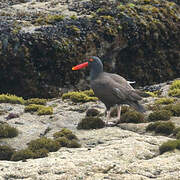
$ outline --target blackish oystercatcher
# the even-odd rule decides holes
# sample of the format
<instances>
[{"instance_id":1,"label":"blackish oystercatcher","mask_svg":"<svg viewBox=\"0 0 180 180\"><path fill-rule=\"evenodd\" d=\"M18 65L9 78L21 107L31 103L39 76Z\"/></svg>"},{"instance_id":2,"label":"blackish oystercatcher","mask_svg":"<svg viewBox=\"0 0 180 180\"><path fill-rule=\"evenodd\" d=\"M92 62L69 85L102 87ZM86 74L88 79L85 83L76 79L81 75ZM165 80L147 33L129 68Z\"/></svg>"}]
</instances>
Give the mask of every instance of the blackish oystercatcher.
<instances>
[{"instance_id":1,"label":"blackish oystercatcher","mask_svg":"<svg viewBox=\"0 0 180 180\"><path fill-rule=\"evenodd\" d=\"M101 61L98 57L94 56L92 56L87 62L80 64L72 68L72 70L78 70L85 67L89 66L90 68L90 83L91 87L93 90L96 97L97 97L105 104L107 113L107 120L106 122L107 124L110 117L110 109L116 105L118 106L118 120L120 120L121 109L121 105L126 104L132 107L136 110L142 113L145 112L145 108L138 102L142 99L135 89L131 86L129 81L128 81L124 78L116 74L104 72L103 69L103 65Z\"/></svg>"}]
</instances>

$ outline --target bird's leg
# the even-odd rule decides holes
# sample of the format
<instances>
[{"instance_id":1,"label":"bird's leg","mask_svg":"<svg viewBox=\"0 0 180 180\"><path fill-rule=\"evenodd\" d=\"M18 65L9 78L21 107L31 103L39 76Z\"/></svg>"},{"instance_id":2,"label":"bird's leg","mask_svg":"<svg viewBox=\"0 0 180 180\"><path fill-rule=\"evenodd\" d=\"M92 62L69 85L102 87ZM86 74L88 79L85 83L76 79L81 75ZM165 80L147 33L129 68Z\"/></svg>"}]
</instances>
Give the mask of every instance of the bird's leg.
<instances>
[{"instance_id":1,"label":"bird's leg","mask_svg":"<svg viewBox=\"0 0 180 180\"><path fill-rule=\"evenodd\" d=\"M121 113L121 106L118 106L118 118L116 123L118 123L120 121Z\"/></svg>"},{"instance_id":2,"label":"bird's leg","mask_svg":"<svg viewBox=\"0 0 180 180\"><path fill-rule=\"evenodd\" d=\"M106 110L106 120L105 125L108 125L108 122L110 118L110 113L111 111L110 110Z\"/></svg>"}]
</instances>

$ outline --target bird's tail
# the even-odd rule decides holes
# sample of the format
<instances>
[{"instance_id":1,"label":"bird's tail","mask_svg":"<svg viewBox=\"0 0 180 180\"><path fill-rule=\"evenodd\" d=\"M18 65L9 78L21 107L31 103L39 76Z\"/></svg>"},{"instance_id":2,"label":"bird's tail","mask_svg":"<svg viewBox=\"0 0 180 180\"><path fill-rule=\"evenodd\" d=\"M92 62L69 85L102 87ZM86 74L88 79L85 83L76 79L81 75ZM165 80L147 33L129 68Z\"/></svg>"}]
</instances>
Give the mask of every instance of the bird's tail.
<instances>
[{"instance_id":1,"label":"bird's tail","mask_svg":"<svg viewBox=\"0 0 180 180\"><path fill-rule=\"evenodd\" d=\"M146 112L145 106L144 108L139 102L133 102L129 105L131 106L136 110L139 112L143 113Z\"/></svg>"}]
</instances>

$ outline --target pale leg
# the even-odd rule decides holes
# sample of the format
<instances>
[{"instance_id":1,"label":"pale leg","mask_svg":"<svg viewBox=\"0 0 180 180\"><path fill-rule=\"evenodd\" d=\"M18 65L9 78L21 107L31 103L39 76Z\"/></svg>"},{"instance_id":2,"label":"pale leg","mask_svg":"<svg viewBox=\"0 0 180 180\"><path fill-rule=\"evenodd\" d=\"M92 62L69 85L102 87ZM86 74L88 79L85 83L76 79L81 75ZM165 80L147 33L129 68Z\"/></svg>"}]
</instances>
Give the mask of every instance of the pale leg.
<instances>
[{"instance_id":1,"label":"pale leg","mask_svg":"<svg viewBox=\"0 0 180 180\"><path fill-rule=\"evenodd\" d=\"M118 109L118 117L117 122L120 121L121 113L121 106L119 106Z\"/></svg>"}]
</instances>

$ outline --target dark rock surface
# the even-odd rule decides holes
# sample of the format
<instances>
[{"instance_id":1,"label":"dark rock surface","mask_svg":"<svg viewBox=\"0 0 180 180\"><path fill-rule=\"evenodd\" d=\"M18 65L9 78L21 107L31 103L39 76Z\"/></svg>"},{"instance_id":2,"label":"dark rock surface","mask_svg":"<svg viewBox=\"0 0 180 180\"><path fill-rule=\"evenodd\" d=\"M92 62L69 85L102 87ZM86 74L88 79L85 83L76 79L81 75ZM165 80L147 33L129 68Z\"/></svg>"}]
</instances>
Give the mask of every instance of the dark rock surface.
<instances>
[{"instance_id":1,"label":"dark rock surface","mask_svg":"<svg viewBox=\"0 0 180 180\"><path fill-rule=\"evenodd\" d=\"M135 0L128 1L86 0L80 1L76 0L64 1L60 0L52 1L48 0L42 1L37 0L33 1L1 1L0 6L0 87L0 93L9 93L27 97L55 97L59 92L59 88L71 88L88 75L87 71L72 72L71 67L91 55L96 55L103 59L105 66L105 70L115 72L131 80L135 80L138 84L145 85L163 81L177 77L180 71L180 9L177 1L157 0L150 1L146 0L135 1ZM79 86L76 88L86 88Z\"/></svg>"}]
</instances>

